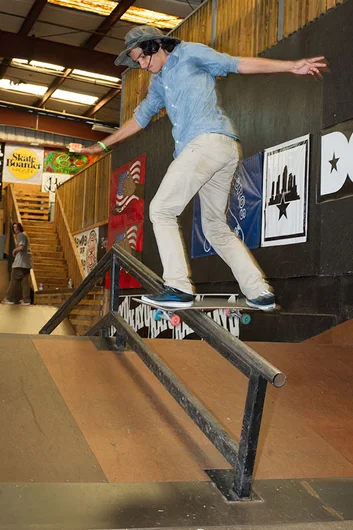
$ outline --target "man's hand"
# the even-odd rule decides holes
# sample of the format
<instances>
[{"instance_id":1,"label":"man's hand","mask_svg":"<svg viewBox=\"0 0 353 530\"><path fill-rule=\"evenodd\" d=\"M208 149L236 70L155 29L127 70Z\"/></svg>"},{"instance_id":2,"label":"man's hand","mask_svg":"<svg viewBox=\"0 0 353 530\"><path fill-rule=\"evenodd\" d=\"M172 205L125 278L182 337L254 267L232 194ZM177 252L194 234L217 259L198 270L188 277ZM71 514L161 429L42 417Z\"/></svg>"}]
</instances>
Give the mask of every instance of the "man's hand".
<instances>
[{"instance_id":1,"label":"man's hand","mask_svg":"<svg viewBox=\"0 0 353 530\"><path fill-rule=\"evenodd\" d=\"M321 56L307 59L302 59L294 62L292 73L296 75L311 75L318 79L323 79L322 72L329 72L328 63L325 57Z\"/></svg>"},{"instance_id":2,"label":"man's hand","mask_svg":"<svg viewBox=\"0 0 353 530\"><path fill-rule=\"evenodd\" d=\"M66 147L68 148L70 152L82 154L99 154L103 152L104 151L102 147L98 144L94 144L90 146L86 147L82 147L82 145L80 144L70 144Z\"/></svg>"}]
</instances>

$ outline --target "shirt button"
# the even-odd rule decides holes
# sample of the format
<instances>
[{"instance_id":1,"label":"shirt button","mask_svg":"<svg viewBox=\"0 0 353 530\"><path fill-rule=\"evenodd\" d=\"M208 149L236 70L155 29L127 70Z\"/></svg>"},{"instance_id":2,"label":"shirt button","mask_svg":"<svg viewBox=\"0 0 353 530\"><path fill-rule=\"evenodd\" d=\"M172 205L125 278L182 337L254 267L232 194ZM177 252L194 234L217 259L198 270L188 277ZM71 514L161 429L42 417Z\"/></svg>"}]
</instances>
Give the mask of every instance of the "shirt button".
<instances>
[{"instance_id":1,"label":"shirt button","mask_svg":"<svg viewBox=\"0 0 353 530\"><path fill-rule=\"evenodd\" d=\"M171 105L173 109L175 107L173 103L172 105Z\"/></svg>"},{"instance_id":2,"label":"shirt button","mask_svg":"<svg viewBox=\"0 0 353 530\"><path fill-rule=\"evenodd\" d=\"M170 87L166 86L164 87L167 89Z\"/></svg>"},{"instance_id":3,"label":"shirt button","mask_svg":"<svg viewBox=\"0 0 353 530\"><path fill-rule=\"evenodd\" d=\"M176 141L177 144L181 142L177 141Z\"/></svg>"}]
</instances>

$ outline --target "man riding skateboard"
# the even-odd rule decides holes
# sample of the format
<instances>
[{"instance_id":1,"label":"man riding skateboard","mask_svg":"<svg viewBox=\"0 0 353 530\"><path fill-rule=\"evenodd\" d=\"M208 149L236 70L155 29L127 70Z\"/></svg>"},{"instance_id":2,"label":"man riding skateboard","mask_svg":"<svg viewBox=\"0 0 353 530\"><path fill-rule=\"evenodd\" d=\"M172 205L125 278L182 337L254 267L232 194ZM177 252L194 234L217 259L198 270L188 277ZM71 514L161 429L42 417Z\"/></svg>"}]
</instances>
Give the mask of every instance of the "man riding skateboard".
<instances>
[{"instance_id":1,"label":"man riding skateboard","mask_svg":"<svg viewBox=\"0 0 353 530\"><path fill-rule=\"evenodd\" d=\"M152 74L148 94L135 110L133 117L123 124L121 128L96 145L85 148L80 152L96 153L106 150L145 128L155 114L165 107L173 126L172 132L175 142L174 160L169 167L150 206L150 215L163 267L163 276L165 288L162 293L143 296L142 300L164 307L182 308L192 306L195 298L178 223L178 218L195 194L200 193L202 227L205 236L221 258L229 265L250 307L268 310L275 308L275 296L254 259L246 247L228 227L225 214L230 187L239 158L239 142L230 120L218 105L215 87L217 76L225 76L229 73L240 74L291 73L298 75L311 75L322 79L320 69L328 66L323 57L290 61L275 60L253 57L233 57L201 44L181 41L172 37L166 37L159 29L149 26L140 26L129 31L125 38L125 49L116 59L115 64L144 69Z\"/></svg>"}]
</instances>

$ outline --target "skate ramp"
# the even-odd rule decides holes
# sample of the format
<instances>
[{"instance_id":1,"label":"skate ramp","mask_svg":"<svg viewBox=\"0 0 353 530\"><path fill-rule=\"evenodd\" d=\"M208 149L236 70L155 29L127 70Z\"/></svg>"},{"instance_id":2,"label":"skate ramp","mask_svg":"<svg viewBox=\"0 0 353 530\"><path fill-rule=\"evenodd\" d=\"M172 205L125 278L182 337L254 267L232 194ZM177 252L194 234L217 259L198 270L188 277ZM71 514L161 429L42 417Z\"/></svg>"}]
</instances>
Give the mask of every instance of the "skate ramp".
<instances>
[{"instance_id":1,"label":"skate ramp","mask_svg":"<svg viewBox=\"0 0 353 530\"><path fill-rule=\"evenodd\" d=\"M308 343L327 345L345 346L349 346L353 345L353 320L349 320L332 328L311 338L306 341Z\"/></svg>"},{"instance_id":2,"label":"skate ramp","mask_svg":"<svg viewBox=\"0 0 353 530\"><path fill-rule=\"evenodd\" d=\"M56 312L57 308L49 306L31 305L32 306L10 305L6 305L0 304L0 334L6 333L9 334L38 334L40 330L45 324ZM76 334L68 319L66 319L54 330L53 335L76 335Z\"/></svg>"}]
</instances>

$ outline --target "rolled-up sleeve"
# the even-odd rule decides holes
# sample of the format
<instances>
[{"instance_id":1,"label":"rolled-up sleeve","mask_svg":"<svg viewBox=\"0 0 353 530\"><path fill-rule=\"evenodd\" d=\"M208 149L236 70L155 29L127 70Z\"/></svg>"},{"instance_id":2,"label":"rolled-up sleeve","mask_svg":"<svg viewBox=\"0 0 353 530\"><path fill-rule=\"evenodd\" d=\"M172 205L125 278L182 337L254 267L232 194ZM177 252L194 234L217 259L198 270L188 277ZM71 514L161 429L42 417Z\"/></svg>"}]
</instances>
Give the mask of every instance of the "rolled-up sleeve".
<instances>
[{"instance_id":1,"label":"rolled-up sleeve","mask_svg":"<svg viewBox=\"0 0 353 530\"><path fill-rule=\"evenodd\" d=\"M138 105L134 111L134 119L142 128L146 127L154 115L158 113L165 105L164 99L157 86L156 82L152 77L148 92L144 100Z\"/></svg>"},{"instance_id":2,"label":"rolled-up sleeve","mask_svg":"<svg viewBox=\"0 0 353 530\"><path fill-rule=\"evenodd\" d=\"M225 76L229 73L238 73L238 64L240 57L234 57L228 54L218 52L212 48L202 44L196 43L189 43L189 47L188 52L191 58L212 75L215 76Z\"/></svg>"}]
</instances>

